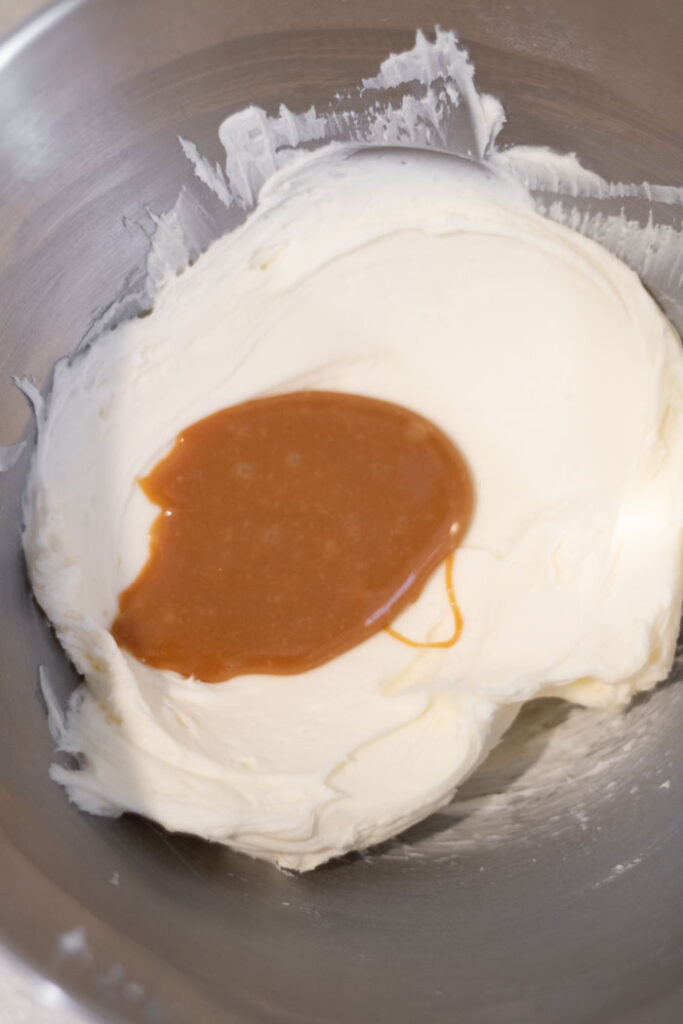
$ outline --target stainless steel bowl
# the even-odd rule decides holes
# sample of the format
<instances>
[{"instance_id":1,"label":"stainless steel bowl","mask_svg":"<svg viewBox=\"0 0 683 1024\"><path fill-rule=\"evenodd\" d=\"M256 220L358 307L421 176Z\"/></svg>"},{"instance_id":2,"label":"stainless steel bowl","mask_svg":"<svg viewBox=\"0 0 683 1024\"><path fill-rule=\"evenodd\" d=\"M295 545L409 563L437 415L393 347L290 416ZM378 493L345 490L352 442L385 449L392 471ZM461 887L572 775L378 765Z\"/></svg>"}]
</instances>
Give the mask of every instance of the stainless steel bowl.
<instances>
[{"instance_id":1,"label":"stainless steel bowl","mask_svg":"<svg viewBox=\"0 0 683 1024\"><path fill-rule=\"evenodd\" d=\"M584 719L592 737L545 790L541 778L554 731L540 728L565 718L563 705L533 706L496 755L497 772L469 783L469 799L366 857L351 856L301 879L132 817L114 821L81 815L47 777L53 749L37 684L39 664L47 667L63 699L77 681L29 593L19 548L19 498L28 460L0 476L0 676L2 684L0 763L0 916L6 943L17 957L107 1018L151 1022L275 1021L500 1024L651 1024L683 1020L683 687L667 685L620 719ZM358 82L390 52L410 47L416 27L454 27L471 51L480 85L504 100L509 120L504 139L574 150L605 178L681 184L683 8L676 0L414 0L194 0L136 0L108 3L62 1L0 48L0 443L32 434L27 404L9 381L12 373L29 375L45 388L55 358L73 349L93 318L144 258L146 238L128 226L170 206L189 173L175 136L182 134L219 158L216 131L220 118L248 103L302 107ZM523 779L537 778L539 799L500 801L482 815L482 793L521 793ZM589 773L605 746L620 759L617 774ZM472 841L434 842L446 831ZM575 738L585 728L572 717Z\"/></svg>"}]
</instances>

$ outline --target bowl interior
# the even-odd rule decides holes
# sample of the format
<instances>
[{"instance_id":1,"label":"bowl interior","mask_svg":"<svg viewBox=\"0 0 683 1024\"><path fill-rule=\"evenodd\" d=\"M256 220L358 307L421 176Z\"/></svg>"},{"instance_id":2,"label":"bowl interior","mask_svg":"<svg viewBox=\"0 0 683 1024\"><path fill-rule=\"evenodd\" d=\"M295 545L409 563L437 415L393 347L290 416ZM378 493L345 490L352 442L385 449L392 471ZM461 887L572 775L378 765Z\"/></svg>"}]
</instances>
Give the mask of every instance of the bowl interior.
<instances>
[{"instance_id":1,"label":"bowl interior","mask_svg":"<svg viewBox=\"0 0 683 1024\"><path fill-rule=\"evenodd\" d=\"M38 687L38 666L45 666L62 701L78 681L30 595L19 547L19 500L27 466L27 453L0 478L0 675L3 687L0 753L1 874L4 936L17 955L102 1014L134 1021L358 1021L576 1022L679 1021L683 1012L683 933L680 880L683 870L683 689L667 684L620 716L577 710L557 701L530 704L487 765L465 786L452 806L370 854L349 856L301 879L131 816L111 821L79 813L47 776L54 752ZM0 443L32 436L30 414L10 375L27 375L45 390L54 360L74 349L94 318L143 264L148 245L145 210L167 211L192 175L176 139L179 133L219 160L217 129L223 116L252 102L274 111L282 101L297 109L320 103L372 73L389 52L410 48L416 28L454 27L471 52L479 86L501 98L509 115L502 141L545 145L579 153L585 164L612 180L680 183L681 70L683 12L672 3L652 17L650 3L520 0L504 5L488 0L320 4L312 0L271 3L147 0L122 10L116 5L62 2L0 50L0 291L3 331L0 352Z\"/></svg>"}]
</instances>

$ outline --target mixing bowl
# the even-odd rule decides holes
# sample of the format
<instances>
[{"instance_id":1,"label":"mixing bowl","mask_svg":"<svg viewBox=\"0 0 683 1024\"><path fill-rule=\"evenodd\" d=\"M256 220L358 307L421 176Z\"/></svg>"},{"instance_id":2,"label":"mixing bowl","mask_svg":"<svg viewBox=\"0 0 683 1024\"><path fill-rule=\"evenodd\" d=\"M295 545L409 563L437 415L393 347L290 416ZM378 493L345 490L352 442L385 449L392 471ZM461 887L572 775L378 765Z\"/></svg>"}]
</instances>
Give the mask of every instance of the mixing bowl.
<instances>
[{"instance_id":1,"label":"mixing bowl","mask_svg":"<svg viewBox=\"0 0 683 1024\"><path fill-rule=\"evenodd\" d=\"M300 878L131 816L112 821L79 813L47 776L54 752L37 678L43 665L62 703L78 681L30 595L19 546L19 504L28 451L0 479L0 676L2 683L0 803L0 914L7 949L41 978L56 983L102 1018L150 1022L278 1021L500 1024L653 1024L683 1020L683 688L670 681L622 715L572 710L558 701L530 705L486 767L465 787L457 803L398 839ZM110 4L63 0L0 46L0 443L33 436L29 408L10 378L20 373L46 389L54 359L73 350L91 322L144 262L146 213L166 211L192 175L176 136L192 139L212 160L221 158L216 132L222 117L250 103L304 109L370 76L389 52L411 47L416 29L454 28L470 50L480 87L502 98L509 119L502 140L572 150L607 179L681 184L683 8L674 0L346 0L135 0Z\"/></svg>"}]
</instances>

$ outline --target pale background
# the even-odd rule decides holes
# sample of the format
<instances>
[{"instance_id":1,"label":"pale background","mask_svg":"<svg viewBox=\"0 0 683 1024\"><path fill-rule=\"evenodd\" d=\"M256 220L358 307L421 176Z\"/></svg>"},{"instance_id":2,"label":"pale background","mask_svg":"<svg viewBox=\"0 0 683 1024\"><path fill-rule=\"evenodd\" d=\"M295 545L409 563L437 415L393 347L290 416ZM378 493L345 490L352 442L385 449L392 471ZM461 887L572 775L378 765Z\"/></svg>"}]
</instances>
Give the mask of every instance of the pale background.
<instances>
[{"instance_id":1,"label":"pale background","mask_svg":"<svg viewBox=\"0 0 683 1024\"><path fill-rule=\"evenodd\" d=\"M0 35L4 36L9 32L17 25L23 21L40 8L46 5L44 0L4 0L0 0Z\"/></svg>"}]
</instances>

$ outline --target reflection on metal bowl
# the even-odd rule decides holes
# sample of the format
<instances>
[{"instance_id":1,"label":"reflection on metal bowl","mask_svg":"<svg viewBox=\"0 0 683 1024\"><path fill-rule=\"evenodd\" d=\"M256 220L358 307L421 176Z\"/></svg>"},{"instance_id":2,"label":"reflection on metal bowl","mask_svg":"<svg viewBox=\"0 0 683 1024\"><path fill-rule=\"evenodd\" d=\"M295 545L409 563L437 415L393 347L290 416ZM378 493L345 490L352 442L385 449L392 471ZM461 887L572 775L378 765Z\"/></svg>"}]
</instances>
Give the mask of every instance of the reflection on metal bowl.
<instances>
[{"instance_id":1,"label":"reflection on metal bowl","mask_svg":"<svg viewBox=\"0 0 683 1024\"><path fill-rule=\"evenodd\" d=\"M0 478L0 579L4 612L0 626L0 668L3 685L0 873L5 941L16 956L99 1013L130 1021L492 1022L676 1022L683 1013L682 969L683 775L683 689L672 680L619 716L576 709L557 701L533 702L453 805L385 845L298 878L133 817L113 821L80 814L48 778L53 746L38 689L38 666L45 666L62 701L77 680L30 595L19 547L19 499L27 465L27 451ZM147 249L143 210L167 211L188 179L188 165L176 138L181 135L218 160L217 128L223 116L253 101L269 110L320 104L369 75L389 52L410 47L416 27L453 26L470 49L480 86L504 101L509 119L503 140L575 151L606 179L680 184L682 12L673 2L654 13L646 0L558 3L482 0L321 4L313 0L267 3L147 0L132 6L63 2L0 48L0 288L3 328L0 352L0 443L31 435L28 411L9 375L27 375L45 389L55 359L73 350L95 316L142 267Z\"/></svg>"}]
</instances>

